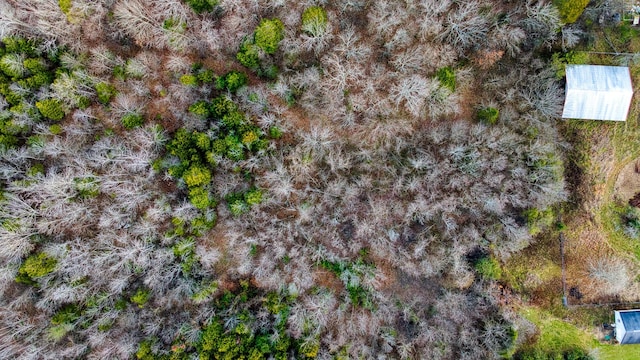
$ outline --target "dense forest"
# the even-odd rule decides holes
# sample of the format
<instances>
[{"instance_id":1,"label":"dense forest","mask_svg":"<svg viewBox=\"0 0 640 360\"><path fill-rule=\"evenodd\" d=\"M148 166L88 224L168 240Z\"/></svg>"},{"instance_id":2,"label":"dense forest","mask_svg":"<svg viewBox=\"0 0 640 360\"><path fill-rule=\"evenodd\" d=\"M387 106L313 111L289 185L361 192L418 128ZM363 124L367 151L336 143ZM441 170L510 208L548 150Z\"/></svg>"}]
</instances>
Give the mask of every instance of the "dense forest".
<instances>
[{"instance_id":1,"label":"dense forest","mask_svg":"<svg viewBox=\"0 0 640 360\"><path fill-rule=\"evenodd\" d=\"M559 127L563 99L562 64L568 62L551 54L568 51L585 39L583 25L573 25L587 1L435 0L315 0L301 1L279 0L0 0L0 359L256 359L321 358L482 359L567 357L590 358L581 348L567 354L528 353L520 348L536 336L536 326L503 302L497 273L501 264L530 245L556 222L553 208L570 198L572 187L565 184L566 152L572 147Z\"/></svg>"}]
</instances>

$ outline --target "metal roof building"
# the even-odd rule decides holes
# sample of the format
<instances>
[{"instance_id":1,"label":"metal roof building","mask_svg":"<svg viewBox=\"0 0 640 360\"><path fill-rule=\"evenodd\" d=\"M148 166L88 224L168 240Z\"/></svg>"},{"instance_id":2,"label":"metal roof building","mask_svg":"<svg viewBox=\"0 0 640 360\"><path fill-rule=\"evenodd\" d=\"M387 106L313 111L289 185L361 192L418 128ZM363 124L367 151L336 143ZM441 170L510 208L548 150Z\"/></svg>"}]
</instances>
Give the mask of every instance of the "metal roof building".
<instances>
[{"instance_id":1,"label":"metal roof building","mask_svg":"<svg viewBox=\"0 0 640 360\"><path fill-rule=\"evenodd\" d=\"M626 121L633 94L631 79L628 67L589 65L566 65L566 95L562 118L571 119L605 120Z\"/></svg>"},{"instance_id":2,"label":"metal roof building","mask_svg":"<svg viewBox=\"0 0 640 360\"><path fill-rule=\"evenodd\" d=\"M635 344L640 343L640 310L621 310L619 311L614 311L615 321L615 336L617 341L621 344Z\"/></svg>"}]
</instances>

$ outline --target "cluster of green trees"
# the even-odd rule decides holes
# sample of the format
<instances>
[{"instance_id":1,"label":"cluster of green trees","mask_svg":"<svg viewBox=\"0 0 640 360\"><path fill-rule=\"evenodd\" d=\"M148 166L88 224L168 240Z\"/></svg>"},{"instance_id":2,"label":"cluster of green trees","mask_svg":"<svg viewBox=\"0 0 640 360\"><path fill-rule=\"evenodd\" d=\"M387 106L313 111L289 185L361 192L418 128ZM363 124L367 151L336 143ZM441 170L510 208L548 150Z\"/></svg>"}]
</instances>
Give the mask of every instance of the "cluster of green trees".
<instances>
[{"instance_id":1,"label":"cluster of green trees","mask_svg":"<svg viewBox=\"0 0 640 360\"><path fill-rule=\"evenodd\" d=\"M258 75L268 78L273 79L277 76L278 70L277 66L270 61L267 61L267 56L275 54L278 49L280 43L284 38L284 25L278 18L272 19L263 19L256 28L253 34L244 38L236 55L237 60L244 66L258 73Z\"/></svg>"},{"instance_id":2,"label":"cluster of green trees","mask_svg":"<svg viewBox=\"0 0 640 360\"><path fill-rule=\"evenodd\" d=\"M296 298L284 292L276 292L262 293L247 280L239 280L236 292L226 291L211 304L217 315L207 323L202 325L197 339L191 340L182 338L175 341L170 350L157 346L157 339L150 338L140 343L136 356L139 360L176 359L190 359L196 356L200 359L247 359L256 360L273 358L283 360L291 358L308 359L316 357L319 349L319 343L300 342L287 334L286 325L292 303ZM257 320L258 312L267 312L268 316Z\"/></svg>"},{"instance_id":3,"label":"cluster of green trees","mask_svg":"<svg viewBox=\"0 0 640 360\"><path fill-rule=\"evenodd\" d=\"M231 193L226 196L225 199L228 205L230 211L232 215L237 216L249 211L251 207L258 204L262 202L263 198L262 190L252 187L252 188L244 192Z\"/></svg>"},{"instance_id":4,"label":"cluster of green trees","mask_svg":"<svg viewBox=\"0 0 640 360\"><path fill-rule=\"evenodd\" d=\"M179 129L167 146L168 153L178 159L178 163L169 167L169 173L174 177L183 179L189 190L189 197L194 206L202 210L215 206L216 202L211 195L210 183L219 158L225 157L233 161L243 160L255 153L266 148L268 141L263 131L248 120L245 115L229 97L222 95L210 101L200 100L190 106L189 111L210 122L211 126L208 132Z\"/></svg>"},{"instance_id":5,"label":"cluster of green trees","mask_svg":"<svg viewBox=\"0 0 640 360\"><path fill-rule=\"evenodd\" d=\"M183 85L188 86L195 87L214 83L216 90L225 90L232 94L237 92L237 90L246 85L248 81L247 75L242 72L233 70L228 72L221 76L216 75L212 70L204 67L200 64L194 64L192 67L191 72L180 77L180 81Z\"/></svg>"},{"instance_id":6,"label":"cluster of green trees","mask_svg":"<svg viewBox=\"0 0 640 360\"><path fill-rule=\"evenodd\" d=\"M60 61L63 49L46 53L40 49L37 42L18 37L6 37L0 43L0 92L9 107L0 110L0 147L5 149L17 146L24 141L35 123L43 121L60 121L70 109L59 99L45 94L51 94L47 90L56 80L65 76L69 76L69 69L61 68ZM83 99L82 103L86 105L88 99Z\"/></svg>"}]
</instances>

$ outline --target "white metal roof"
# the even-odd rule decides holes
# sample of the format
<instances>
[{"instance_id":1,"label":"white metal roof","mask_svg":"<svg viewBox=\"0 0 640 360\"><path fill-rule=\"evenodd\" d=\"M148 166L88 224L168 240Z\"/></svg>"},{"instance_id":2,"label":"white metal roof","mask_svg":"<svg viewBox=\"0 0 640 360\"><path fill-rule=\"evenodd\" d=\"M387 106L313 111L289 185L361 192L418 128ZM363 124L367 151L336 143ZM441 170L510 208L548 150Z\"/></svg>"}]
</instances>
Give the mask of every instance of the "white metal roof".
<instances>
[{"instance_id":1,"label":"white metal roof","mask_svg":"<svg viewBox=\"0 0 640 360\"><path fill-rule=\"evenodd\" d=\"M605 120L626 121L633 94L631 79L628 67L589 65L566 65L566 95L562 118L576 119Z\"/></svg>"},{"instance_id":2,"label":"white metal roof","mask_svg":"<svg viewBox=\"0 0 640 360\"><path fill-rule=\"evenodd\" d=\"M636 344L640 343L640 309L634 309L632 310L626 310L614 311L615 319L615 330L616 340L621 344Z\"/></svg>"}]
</instances>

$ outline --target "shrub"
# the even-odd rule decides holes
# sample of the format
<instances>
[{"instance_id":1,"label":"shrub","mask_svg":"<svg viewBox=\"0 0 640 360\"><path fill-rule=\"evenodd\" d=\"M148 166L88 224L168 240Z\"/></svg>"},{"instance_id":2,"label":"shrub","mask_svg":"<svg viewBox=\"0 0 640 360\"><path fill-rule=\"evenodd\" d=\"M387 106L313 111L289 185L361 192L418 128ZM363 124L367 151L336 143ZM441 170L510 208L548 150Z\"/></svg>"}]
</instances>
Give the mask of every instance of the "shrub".
<instances>
[{"instance_id":1,"label":"shrub","mask_svg":"<svg viewBox=\"0 0 640 360\"><path fill-rule=\"evenodd\" d=\"M163 21L163 29L175 32L182 34L186 30L187 26L186 22L183 22L177 19L172 18L168 18Z\"/></svg>"},{"instance_id":2,"label":"shrub","mask_svg":"<svg viewBox=\"0 0 640 360\"><path fill-rule=\"evenodd\" d=\"M299 352L306 358L316 358L320 349L320 343L317 339L313 339L312 341L305 342L300 344L299 348Z\"/></svg>"},{"instance_id":3,"label":"shrub","mask_svg":"<svg viewBox=\"0 0 640 360\"><path fill-rule=\"evenodd\" d=\"M281 129L280 128L276 126L273 126L269 128L269 136L274 139L278 139L282 137L283 133Z\"/></svg>"},{"instance_id":4,"label":"shrub","mask_svg":"<svg viewBox=\"0 0 640 360\"><path fill-rule=\"evenodd\" d=\"M254 71L259 69L260 65L259 48L249 39L245 39L242 43L238 52L236 55L237 60L244 66Z\"/></svg>"},{"instance_id":5,"label":"shrub","mask_svg":"<svg viewBox=\"0 0 640 360\"><path fill-rule=\"evenodd\" d=\"M127 77L127 73L125 69L125 66L121 65L118 65L114 67L112 72L114 77L117 79L124 81Z\"/></svg>"},{"instance_id":6,"label":"shrub","mask_svg":"<svg viewBox=\"0 0 640 360\"><path fill-rule=\"evenodd\" d=\"M233 216L238 216L247 212L250 208L249 203L248 205L244 198L245 197L243 193L239 192L240 193L231 193L226 196L225 199L227 202L228 207L230 211Z\"/></svg>"},{"instance_id":7,"label":"shrub","mask_svg":"<svg viewBox=\"0 0 640 360\"><path fill-rule=\"evenodd\" d=\"M19 37L7 37L2 39L2 43L4 44L6 53L21 53L25 54L29 56L35 56L37 51L37 43L33 40L29 40Z\"/></svg>"},{"instance_id":8,"label":"shrub","mask_svg":"<svg viewBox=\"0 0 640 360\"><path fill-rule=\"evenodd\" d=\"M188 111L193 114L204 119L206 119L209 115L210 114L209 109L209 103L204 100L200 100L196 102L189 106Z\"/></svg>"},{"instance_id":9,"label":"shrub","mask_svg":"<svg viewBox=\"0 0 640 360\"><path fill-rule=\"evenodd\" d=\"M40 58L28 58L23 61L24 68L30 72L31 74L35 74L45 72L47 69L46 63Z\"/></svg>"},{"instance_id":10,"label":"shrub","mask_svg":"<svg viewBox=\"0 0 640 360\"><path fill-rule=\"evenodd\" d=\"M207 209L212 204L216 204L212 200L209 193L204 187L199 186L189 189L189 199L192 204L197 208L201 210Z\"/></svg>"},{"instance_id":11,"label":"shrub","mask_svg":"<svg viewBox=\"0 0 640 360\"><path fill-rule=\"evenodd\" d=\"M115 96L117 92L115 86L105 82L101 82L97 84L96 83L95 88L99 102L105 105L109 103L114 96Z\"/></svg>"},{"instance_id":12,"label":"shrub","mask_svg":"<svg viewBox=\"0 0 640 360\"><path fill-rule=\"evenodd\" d=\"M626 206L624 210L621 215L622 224L625 234L634 239L640 239L640 209L633 206Z\"/></svg>"},{"instance_id":13,"label":"shrub","mask_svg":"<svg viewBox=\"0 0 640 360\"><path fill-rule=\"evenodd\" d=\"M502 274L502 270L499 263L495 258L490 256L487 256L480 259L475 263L474 268L483 278L491 280L497 280L501 278Z\"/></svg>"},{"instance_id":14,"label":"shrub","mask_svg":"<svg viewBox=\"0 0 640 360\"><path fill-rule=\"evenodd\" d=\"M42 86L50 84L53 80L49 72L41 72L33 75L17 82L22 86L31 89L37 89Z\"/></svg>"},{"instance_id":15,"label":"shrub","mask_svg":"<svg viewBox=\"0 0 640 360\"><path fill-rule=\"evenodd\" d=\"M279 44L282 39L284 39L284 25L279 19L275 18L273 19L263 19L255 30L255 44L262 49L268 54L272 54L276 52Z\"/></svg>"},{"instance_id":16,"label":"shrub","mask_svg":"<svg viewBox=\"0 0 640 360\"><path fill-rule=\"evenodd\" d=\"M22 78L26 74L26 70L24 64L24 57L20 54L10 53L5 55L0 58L0 70L10 77L16 79Z\"/></svg>"},{"instance_id":17,"label":"shrub","mask_svg":"<svg viewBox=\"0 0 640 360\"><path fill-rule=\"evenodd\" d=\"M366 272L371 270L372 265L367 264L362 258L366 254L366 250L355 263L335 262L327 260L321 260L319 265L323 268L334 273L339 278L343 281L349 297L353 306L360 306L371 310L375 309L370 292L361 285L361 281Z\"/></svg>"},{"instance_id":18,"label":"shrub","mask_svg":"<svg viewBox=\"0 0 640 360\"><path fill-rule=\"evenodd\" d=\"M83 199L93 198L98 196L100 191L98 181L95 177L91 176L87 176L85 177L77 177L73 179L78 198Z\"/></svg>"},{"instance_id":19,"label":"shrub","mask_svg":"<svg viewBox=\"0 0 640 360\"><path fill-rule=\"evenodd\" d=\"M198 77L192 74L186 74L181 76L179 80L183 85L188 86L194 87L198 86Z\"/></svg>"},{"instance_id":20,"label":"shrub","mask_svg":"<svg viewBox=\"0 0 640 360\"><path fill-rule=\"evenodd\" d=\"M158 356L153 352L152 348L153 342L150 340L146 340L142 342L141 342L136 353L136 358L139 360L154 360L158 358Z\"/></svg>"},{"instance_id":21,"label":"shrub","mask_svg":"<svg viewBox=\"0 0 640 360\"><path fill-rule=\"evenodd\" d=\"M81 315L81 310L76 304L70 304L63 307L55 313L51 319L51 325L71 324L75 322Z\"/></svg>"},{"instance_id":22,"label":"shrub","mask_svg":"<svg viewBox=\"0 0 640 360\"><path fill-rule=\"evenodd\" d=\"M208 69L207 69L200 71L197 75L198 80L203 83L207 84L213 82L215 78L215 74L212 70Z\"/></svg>"},{"instance_id":23,"label":"shrub","mask_svg":"<svg viewBox=\"0 0 640 360\"><path fill-rule=\"evenodd\" d=\"M18 269L18 273L16 279L17 282L31 285L35 285L35 279L45 276L54 271L58 261L44 252L39 252L41 253L30 255Z\"/></svg>"},{"instance_id":24,"label":"shrub","mask_svg":"<svg viewBox=\"0 0 640 360\"><path fill-rule=\"evenodd\" d=\"M327 24L327 13L322 7L314 6L306 9L305 10L302 15L302 30L310 35L315 37L323 35L326 30Z\"/></svg>"},{"instance_id":25,"label":"shrub","mask_svg":"<svg viewBox=\"0 0 640 360\"><path fill-rule=\"evenodd\" d=\"M216 82L216 87L219 89L227 89L230 93L235 93L238 89L247 84L247 77L244 73L236 71L231 71L223 76L218 78Z\"/></svg>"},{"instance_id":26,"label":"shrub","mask_svg":"<svg viewBox=\"0 0 640 360\"><path fill-rule=\"evenodd\" d=\"M233 216L238 216L245 213L249 210L249 206L243 200L239 199L238 199L228 203L229 210Z\"/></svg>"},{"instance_id":27,"label":"shrub","mask_svg":"<svg viewBox=\"0 0 640 360\"><path fill-rule=\"evenodd\" d=\"M564 23L569 24L574 23L581 15L588 4L590 0L553 0L553 4L558 8L561 18Z\"/></svg>"},{"instance_id":28,"label":"shrub","mask_svg":"<svg viewBox=\"0 0 640 360\"><path fill-rule=\"evenodd\" d=\"M144 122L144 120L143 116L137 113L132 112L127 114L122 117L121 122L125 129L131 129L142 126Z\"/></svg>"},{"instance_id":29,"label":"shrub","mask_svg":"<svg viewBox=\"0 0 640 360\"><path fill-rule=\"evenodd\" d=\"M133 78L140 79L146 76L149 70L145 64L135 58L131 58L126 61L124 69L127 75Z\"/></svg>"},{"instance_id":30,"label":"shrub","mask_svg":"<svg viewBox=\"0 0 640 360\"><path fill-rule=\"evenodd\" d=\"M232 111L222 116L222 124L229 129L235 129L244 124L245 122L245 117L243 113L239 111Z\"/></svg>"},{"instance_id":31,"label":"shrub","mask_svg":"<svg viewBox=\"0 0 640 360\"><path fill-rule=\"evenodd\" d=\"M534 236L538 234L543 230L551 226L554 222L554 211L550 208L546 208L542 210L536 208L532 208L525 211L523 213L526 223L529 229L529 233Z\"/></svg>"},{"instance_id":32,"label":"shrub","mask_svg":"<svg viewBox=\"0 0 640 360\"><path fill-rule=\"evenodd\" d=\"M60 9L65 15L69 15L72 7L72 1L70 0L58 0L58 4L60 8Z\"/></svg>"},{"instance_id":33,"label":"shrub","mask_svg":"<svg viewBox=\"0 0 640 360\"><path fill-rule=\"evenodd\" d=\"M43 116L47 118L52 120L57 121L61 120L65 115L62 102L59 100L50 98L35 102L36 107Z\"/></svg>"},{"instance_id":34,"label":"shrub","mask_svg":"<svg viewBox=\"0 0 640 360\"><path fill-rule=\"evenodd\" d=\"M244 194L244 199L246 203L250 206L256 205L261 203L263 195L261 190L257 189L253 189L248 191Z\"/></svg>"},{"instance_id":35,"label":"shrub","mask_svg":"<svg viewBox=\"0 0 640 360\"><path fill-rule=\"evenodd\" d=\"M204 12L209 12L213 11L216 6L218 5L219 1L220 0L186 0L185 2L187 3L192 10L198 14L200 14Z\"/></svg>"},{"instance_id":36,"label":"shrub","mask_svg":"<svg viewBox=\"0 0 640 360\"><path fill-rule=\"evenodd\" d=\"M456 87L456 78L454 70L450 67L445 67L437 70L436 77L439 81L442 86L449 89L450 91L454 92Z\"/></svg>"},{"instance_id":37,"label":"shrub","mask_svg":"<svg viewBox=\"0 0 640 360\"><path fill-rule=\"evenodd\" d=\"M206 152L206 151L210 150L211 144L211 140L207 134L205 133L199 132L195 132L192 134L195 145L201 150Z\"/></svg>"},{"instance_id":38,"label":"shrub","mask_svg":"<svg viewBox=\"0 0 640 360\"><path fill-rule=\"evenodd\" d=\"M36 163L28 169L27 174L29 176L33 177L38 175L42 175L45 173L45 169L43 164L41 163Z\"/></svg>"},{"instance_id":39,"label":"shrub","mask_svg":"<svg viewBox=\"0 0 640 360\"><path fill-rule=\"evenodd\" d=\"M188 187L195 187L209 184L211 180L211 172L207 169L204 166L193 165L184 173L183 178Z\"/></svg>"},{"instance_id":40,"label":"shrub","mask_svg":"<svg viewBox=\"0 0 640 360\"><path fill-rule=\"evenodd\" d=\"M59 341L65 337L69 331L73 330L74 326L75 325L71 324L63 323L65 324L56 325L49 328L47 332L47 337L55 342Z\"/></svg>"},{"instance_id":41,"label":"shrub","mask_svg":"<svg viewBox=\"0 0 640 360\"><path fill-rule=\"evenodd\" d=\"M496 124L499 118L499 110L495 108L491 107L487 107L477 111L477 116L479 121L488 125L491 125Z\"/></svg>"},{"instance_id":42,"label":"shrub","mask_svg":"<svg viewBox=\"0 0 640 360\"><path fill-rule=\"evenodd\" d=\"M267 79L274 80L276 79L278 75L279 69L275 64L272 64L263 69L259 69L258 74L260 76Z\"/></svg>"},{"instance_id":43,"label":"shrub","mask_svg":"<svg viewBox=\"0 0 640 360\"><path fill-rule=\"evenodd\" d=\"M225 96L221 96L216 98L212 99L210 107L210 111L212 116L216 119L222 119L223 116L229 113L238 111L238 107L232 100Z\"/></svg>"},{"instance_id":44,"label":"shrub","mask_svg":"<svg viewBox=\"0 0 640 360\"><path fill-rule=\"evenodd\" d=\"M560 180L563 176L564 168L562 159L554 152L549 152L541 154L534 154L532 153L528 154L527 164L533 172L531 176L531 181L534 183L540 181L544 181L543 179L550 179Z\"/></svg>"},{"instance_id":45,"label":"shrub","mask_svg":"<svg viewBox=\"0 0 640 360\"><path fill-rule=\"evenodd\" d=\"M57 135L61 134L63 130L61 126L58 124L54 124L49 127L49 130L52 135Z\"/></svg>"},{"instance_id":46,"label":"shrub","mask_svg":"<svg viewBox=\"0 0 640 360\"><path fill-rule=\"evenodd\" d=\"M150 297L150 291L146 289L138 289L136 293L130 299L132 303L136 304L139 308L143 308L148 301Z\"/></svg>"}]
</instances>

